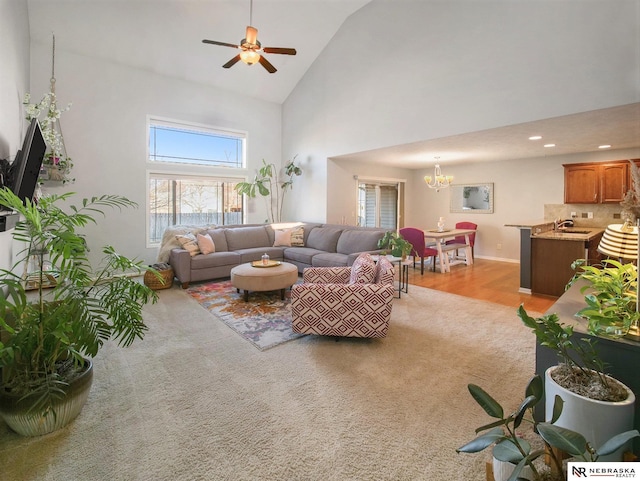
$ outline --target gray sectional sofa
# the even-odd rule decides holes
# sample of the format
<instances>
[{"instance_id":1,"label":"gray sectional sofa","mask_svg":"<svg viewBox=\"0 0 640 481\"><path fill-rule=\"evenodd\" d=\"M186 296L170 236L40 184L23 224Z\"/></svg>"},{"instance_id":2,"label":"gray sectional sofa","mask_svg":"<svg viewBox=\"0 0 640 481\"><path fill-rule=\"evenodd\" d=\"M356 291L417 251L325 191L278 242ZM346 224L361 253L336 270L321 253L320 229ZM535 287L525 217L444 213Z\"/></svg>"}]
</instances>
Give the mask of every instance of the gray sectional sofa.
<instances>
[{"instance_id":1,"label":"gray sectional sofa","mask_svg":"<svg viewBox=\"0 0 640 481\"><path fill-rule=\"evenodd\" d=\"M361 252L379 252L377 243L387 229L364 228L351 226L310 223L302 223L304 231L303 238L303 246L290 247L286 246L274 246L275 234L273 227L267 224L223 226L207 230L215 245L215 253L191 255L187 250L180 248L172 248L169 257L169 263L183 288L187 288L190 282L229 277L232 268L243 263L259 260L265 252L272 259L285 261L297 266L300 273L307 267L319 267L350 266Z\"/></svg>"}]
</instances>

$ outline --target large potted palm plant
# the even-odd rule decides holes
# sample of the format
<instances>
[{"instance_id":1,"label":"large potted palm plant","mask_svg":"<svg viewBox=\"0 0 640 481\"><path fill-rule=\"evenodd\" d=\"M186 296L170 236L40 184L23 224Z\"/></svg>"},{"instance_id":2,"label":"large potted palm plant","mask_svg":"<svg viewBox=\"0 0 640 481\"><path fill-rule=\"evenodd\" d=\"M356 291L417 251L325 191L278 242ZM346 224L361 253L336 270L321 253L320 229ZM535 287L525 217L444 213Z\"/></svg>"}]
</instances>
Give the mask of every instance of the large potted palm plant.
<instances>
[{"instance_id":1,"label":"large potted palm plant","mask_svg":"<svg viewBox=\"0 0 640 481\"><path fill-rule=\"evenodd\" d=\"M23 202L7 188L0 190L0 205L18 212L22 219L15 228L13 236L19 251L13 269L0 271L0 415L14 431L24 435L42 435L60 428L78 416L88 395L93 374L91 358L95 356L106 341L113 339L123 346L128 346L137 338L142 338L147 328L142 318L142 307L149 302L155 302L157 294L136 278L148 269L140 263L120 255L110 245L103 248L104 259L98 268L92 268L88 258L88 247L84 236L78 232L81 227L96 222L94 215L104 213L104 209L130 207L136 204L123 197L106 195L83 200L80 206L69 206L66 211L61 207L72 194L45 196L37 203Z\"/></svg>"}]
</instances>

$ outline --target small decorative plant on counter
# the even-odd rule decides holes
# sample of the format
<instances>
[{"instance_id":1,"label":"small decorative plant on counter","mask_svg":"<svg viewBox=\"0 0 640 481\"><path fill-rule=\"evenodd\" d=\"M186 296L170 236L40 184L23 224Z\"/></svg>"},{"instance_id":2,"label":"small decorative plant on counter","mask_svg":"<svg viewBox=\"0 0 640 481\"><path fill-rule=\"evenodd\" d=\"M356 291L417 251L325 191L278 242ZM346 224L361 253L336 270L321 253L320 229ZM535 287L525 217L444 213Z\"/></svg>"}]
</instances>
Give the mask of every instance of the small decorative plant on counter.
<instances>
[{"instance_id":1,"label":"small decorative plant on counter","mask_svg":"<svg viewBox=\"0 0 640 481\"><path fill-rule=\"evenodd\" d=\"M640 320L640 314L637 308L637 267L630 263L624 264L612 259L603 260L601 265L588 265L585 259L578 259L572 264L572 268L577 271L566 287L569 287L582 278L588 282L580 289L583 294L588 291L585 300L587 305L576 314L588 320L588 330L592 335L612 338L619 338L625 336L631 327L637 324Z\"/></svg>"},{"instance_id":2,"label":"small decorative plant on counter","mask_svg":"<svg viewBox=\"0 0 640 481\"><path fill-rule=\"evenodd\" d=\"M265 198L267 210L267 217L266 222L273 223L278 223L282 221L282 214L285 196L286 192L292 188L294 177L302 175L302 170L299 166L295 164L295 157L284 165L283 170L286 180L281 180L279 175L278 168L272 163L268 164L263 158L263 165L259 170L252 182L241 182L237 183L235 188L238 193L247 195L250 198L254 198L259 194Z\"/></svg>"},{"instance_id":3,"label":"small decorative plant on counter","mask_svg":"<svg viewBox=\"0 0 640 481\"><path fill-rule=\"evenodd\" d=\"M563 469L562 462L551 448L559 449L580 461L592 462L619 449L632 439L640 435L637 430L631 430L616 435L598 447L592 446L580 433L553 425L562 413L563 401L559 396L555 396L553 414L550 422L536 422L533 416L533 408L544 398L543 380L537 374L529 382L525 390L525 397L516 411L506 416L504 407L478 385L468 384L468 390L474 399L494 421L479 427L475 430L476 434L482 433L473 440L457 449L457 453L477 453L491 446L494 459L501 463L510 463L512 470L507 479L513 481L520 479L530 479L534 480L549 479L535 462L539 458L548 453L551 458L554 473L562 473ZM536 433L540 436L542 443L538 448L533 448L531 443L525 437L533 441ZM559 474L556 479L567 479ZM523 472L528 468L527 478ZM528 437L525 430L531 433Z\"/></svg>"},{"instance_id":4,"label":"small decorative plant on counter","mask_svg":"<svg viewBox=\"0 0 640 481\"><path fill-rule=\"evenodd\" d=\"M388 252L395 257L399 257L404 258L411 253L413 246L398 233L395 231L388 231L378 240L377 247L382 250L382 254L385 256Z\"/></svg>"},{"instance_id":5,"label":"small decorative plant on counter","mask_svg":"<svg viewBox=\"0 0 640 481\"><path fill-rule=\"evenodd\" d=\"M36 205L28 200L24 204L10 189L0 189L0 205L18 212L22 219L15 227L13 238L23 247L12 270L0 270L0 415L14 431L24 435L42 435L62 427L78 415L88 395L93 372L91 358L95 356L106 341L114 339L122 346L127 346L137 339L142 339L147 328L142 317L143 305L157 300L157 294L133 276L143 274L148 268L119 254L110 245L103 248L104 258L102 264L94 270L88 261L88 243L78 229L96 221L94 215L103 213L106 208L123 208L137 205L124 197L107 195L83 200L80 206L69 206L66 212L59 204L65 204L72 194L43 196ZM33 269L28 276L16 274L27 266Z\"/></svg>"}]
</instances>

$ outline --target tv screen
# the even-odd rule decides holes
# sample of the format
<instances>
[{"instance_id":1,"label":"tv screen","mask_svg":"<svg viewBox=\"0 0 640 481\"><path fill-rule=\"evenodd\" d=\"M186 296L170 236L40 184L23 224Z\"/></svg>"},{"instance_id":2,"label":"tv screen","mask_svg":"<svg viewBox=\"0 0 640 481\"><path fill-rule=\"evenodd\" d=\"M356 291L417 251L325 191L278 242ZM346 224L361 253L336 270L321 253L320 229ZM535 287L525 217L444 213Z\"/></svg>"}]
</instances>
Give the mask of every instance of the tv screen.
<instances>
[{"instance_id":1,"label":"tv screen","mask_svg":"<svg viewBox=\"0 0 640 481\"><path fill-rule=\"evenodd\" d=\"M32 200L37 184L40 171L46 150L47 146L37 119L32 119L23 142L22 150L18 152L14 161L11 166L11 188L15 195L19 197L24 203L25 199Z\"/></svg>"}]
</instances>

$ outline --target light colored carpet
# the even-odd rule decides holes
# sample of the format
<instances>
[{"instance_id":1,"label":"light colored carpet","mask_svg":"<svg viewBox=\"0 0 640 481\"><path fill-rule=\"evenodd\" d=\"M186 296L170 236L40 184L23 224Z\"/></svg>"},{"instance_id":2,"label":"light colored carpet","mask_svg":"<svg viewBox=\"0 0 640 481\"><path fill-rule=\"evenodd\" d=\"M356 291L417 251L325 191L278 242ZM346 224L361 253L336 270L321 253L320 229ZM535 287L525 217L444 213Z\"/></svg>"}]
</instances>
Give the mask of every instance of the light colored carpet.
<instances>
[{"instance_id":1,"label":"light colored carpet","mask_svg":"<svg viewBox=\"0 0 640 481\"><path fill-rule=\"evenodd\" d=\"M413 286L395 303L388 337L381 340L341 339L306 337L260 352L215 318L178 287L160 291L161 302L145 309L150 330L144 340L124 350L108 344L95 360L95 381L89 400L80 416L65 429L39 438L22 438L10 431L0 420L0 478L4 480L174 480L316 480L320 481L373 480L483 480L485 455L457 455L454 449L473 437L474 429L488 419L465 389L468 382L478 383L514 410L534 369L534 336L521 324L514 309Z\"/></svg>"}]
</instances>

